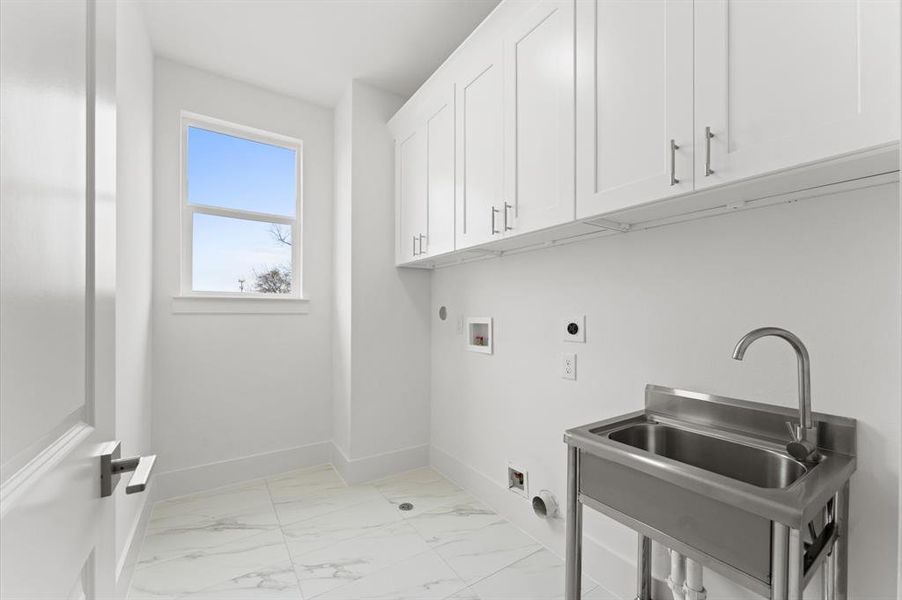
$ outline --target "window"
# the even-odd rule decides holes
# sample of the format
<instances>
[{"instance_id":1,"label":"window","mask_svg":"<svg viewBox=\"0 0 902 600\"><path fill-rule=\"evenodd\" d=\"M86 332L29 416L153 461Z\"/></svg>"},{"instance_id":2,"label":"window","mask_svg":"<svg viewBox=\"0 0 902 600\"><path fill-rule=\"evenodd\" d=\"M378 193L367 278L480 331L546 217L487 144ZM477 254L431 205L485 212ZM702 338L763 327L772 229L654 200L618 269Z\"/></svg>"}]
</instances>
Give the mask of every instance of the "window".
<instances>
[{"instance_id":1,"label":"window","mask_svg":"<svg viewBox=\"0 0 902 600\"><path fill-rule=\"evenodd\" d=\"M302 143L295 139L199 116L182 114L182 232L181 295L205 298L301 298L301 240L299 222L301 209Z\"/></svg>"}]
</instances>

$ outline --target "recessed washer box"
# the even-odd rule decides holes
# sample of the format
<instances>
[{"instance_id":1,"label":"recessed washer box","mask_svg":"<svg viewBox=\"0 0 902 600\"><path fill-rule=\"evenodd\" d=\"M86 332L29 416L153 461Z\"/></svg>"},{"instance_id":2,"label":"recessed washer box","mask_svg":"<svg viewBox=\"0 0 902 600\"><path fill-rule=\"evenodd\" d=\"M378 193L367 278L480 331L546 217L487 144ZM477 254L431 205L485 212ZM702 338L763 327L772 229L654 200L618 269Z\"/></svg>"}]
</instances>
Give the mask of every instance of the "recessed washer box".
<instances>
[{"instance_id":1,"label":"recessed washer box","mask_svg":"<svg viewBox=\"0 0 902 600\"><path fill-rule=\"evenodd\" d=\"M492 354L493 348L493 325L492 318L482 317L469 317L467 320L467 325L466 329L467 335L466 349L475 352L488 354Z\"/></svg>"},{"instance_id":2,"label":"recessed washer box","mask_svg":"<svg viewBox=\"0 0 902 600\"><path fill-rule=\"evenodd\" d=\"M508 489L512 492L522 496L528 499L529 494L528 479L528 472L520 466L513 463L509 463L508 468Z\"/></svg>"}]
</instances>

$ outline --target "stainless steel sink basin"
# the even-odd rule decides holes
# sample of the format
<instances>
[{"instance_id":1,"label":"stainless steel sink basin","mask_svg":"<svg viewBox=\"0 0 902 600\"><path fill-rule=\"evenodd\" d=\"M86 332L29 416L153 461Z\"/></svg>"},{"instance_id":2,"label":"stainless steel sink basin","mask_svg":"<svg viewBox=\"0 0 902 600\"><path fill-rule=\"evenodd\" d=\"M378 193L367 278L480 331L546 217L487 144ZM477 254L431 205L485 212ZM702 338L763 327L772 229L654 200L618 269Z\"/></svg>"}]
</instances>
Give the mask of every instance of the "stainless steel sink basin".
<instances>
[{"instance_id":1,"label":"stainless steel sink basin","mask_svg":"<svg viewBox=\"0 0 902 600\"><path fill-rule=\"evenodd\" d=\"M786 488L808 471L802 464L788 457L771 451L657 423L635 424L612 432L607 435L611 440L689 465L764 488Z\"/></svg>"}]
</instances>

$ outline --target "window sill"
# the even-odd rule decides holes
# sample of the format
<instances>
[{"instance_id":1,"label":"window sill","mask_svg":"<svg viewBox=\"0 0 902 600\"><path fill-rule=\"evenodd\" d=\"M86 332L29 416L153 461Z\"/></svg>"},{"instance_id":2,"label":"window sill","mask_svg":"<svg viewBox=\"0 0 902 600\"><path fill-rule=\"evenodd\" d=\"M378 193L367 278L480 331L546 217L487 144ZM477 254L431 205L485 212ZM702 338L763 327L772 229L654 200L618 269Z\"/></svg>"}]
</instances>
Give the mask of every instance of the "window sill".
<instances>
[{"instance_id":1,"label":"window sill","mask_svg":"<svg viewBox=\"0 0 902 600\"><path fill-rule=\"evenodd\" d=\"M310 312L309 299L300 298L258 297L216 296L204 296L182 295L172 297L171 307L172 313L183 314L306 314Z\"/></svg>"}]
</instances>

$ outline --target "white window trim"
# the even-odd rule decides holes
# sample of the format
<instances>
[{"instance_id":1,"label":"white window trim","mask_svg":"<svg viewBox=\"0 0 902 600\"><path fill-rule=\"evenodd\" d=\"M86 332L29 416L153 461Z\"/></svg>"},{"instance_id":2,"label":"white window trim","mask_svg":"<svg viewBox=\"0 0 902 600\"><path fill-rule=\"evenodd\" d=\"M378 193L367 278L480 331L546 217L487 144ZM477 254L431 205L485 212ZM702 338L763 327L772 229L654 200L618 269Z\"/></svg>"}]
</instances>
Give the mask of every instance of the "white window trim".
<instances>
[{"instance_id":1,"label":"white window trim","mask_svg":"<svg viewBox=\"0 0 902 600\"><path fill-rule=\"evenodd\" d=\"M173 298L172 312L195 313L235 313L252 312L309 313L308 301L303 292L303 161L303 142L295 138L182 110L180 117L179 204L180 228L180 276L179 295ZM188 128L192 126L215 132L294 150L296 155L296 209L294 218L273 214L189 203L187 184L187 150ZM292 240L292 291L288 294L276 294L196 291L192 289L193 277L193 217L195 213L290 225Z\"/></svg>"}]
</instances>

